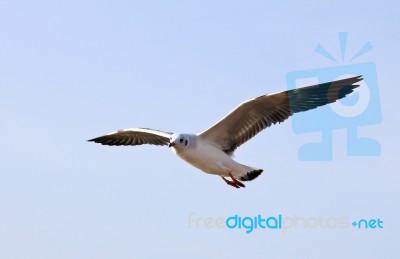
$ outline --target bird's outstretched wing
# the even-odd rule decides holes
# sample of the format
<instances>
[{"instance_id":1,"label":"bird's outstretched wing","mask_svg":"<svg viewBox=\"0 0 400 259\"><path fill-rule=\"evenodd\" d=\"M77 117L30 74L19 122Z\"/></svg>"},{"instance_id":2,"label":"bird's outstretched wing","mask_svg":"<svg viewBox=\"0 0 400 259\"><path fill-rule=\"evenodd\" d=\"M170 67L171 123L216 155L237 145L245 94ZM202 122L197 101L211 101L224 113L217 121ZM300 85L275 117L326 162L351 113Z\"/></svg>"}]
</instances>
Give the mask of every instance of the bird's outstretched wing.
<instances>
[{"instance_id":1,"label":"bird's outstretched wing","mask_svg":"<svg viewBox=\"0 0 400 259\"><path fill-rule=\"evenodd\" d=\"M115 132L89 140L88 141L99 143L103 145L115 146L119 146L123 145L128 146L128 145L132 146L145 144L160 145L168 145L170 137L173 133L155 130L144 128L131 128L129 129L119 130Z\"/></svg>"},{"instance_id":2,"label":"bird's outstretched wing","mask_svg":"<svg viewBox=\"0 0 400 259\"><path fill-rule=\"evenodd\" d=\"M350 78L321 84L309 86L268 95L264 95L240 104L239 106L217 123L205 131L199 134L199 137L218 147L228 154L232 154L235 149L253 137L264 129L274 124L282 122L294 113L301 112L316 108L336 101L353 92L354 89L360 85L353 85L363 79L360 76Z\"/></svg>"}]
</instances>

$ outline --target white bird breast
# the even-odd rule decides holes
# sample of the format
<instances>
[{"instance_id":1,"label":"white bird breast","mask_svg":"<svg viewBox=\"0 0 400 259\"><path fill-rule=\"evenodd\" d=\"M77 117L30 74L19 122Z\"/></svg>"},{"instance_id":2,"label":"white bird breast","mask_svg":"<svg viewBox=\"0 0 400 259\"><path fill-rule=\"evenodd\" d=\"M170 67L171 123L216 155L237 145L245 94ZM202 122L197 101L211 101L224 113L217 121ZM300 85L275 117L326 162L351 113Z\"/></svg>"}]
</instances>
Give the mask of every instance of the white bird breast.
<instances>
[{"instance_id":1,"label":"white bird breast","mask_svg":"<svg viewBox=\"0 0 400 259\"><path fill-rule=\"evenodd\" d=\"M193 148L187 147L189 148L177 149L172 147L173 152L179 157L195 167L205 172L210 174L225 175L229 174L230 170L236 163L225 153L216 147L207 143L201 141L197 141L197 145Z\"/></svg>"}]
</instances>

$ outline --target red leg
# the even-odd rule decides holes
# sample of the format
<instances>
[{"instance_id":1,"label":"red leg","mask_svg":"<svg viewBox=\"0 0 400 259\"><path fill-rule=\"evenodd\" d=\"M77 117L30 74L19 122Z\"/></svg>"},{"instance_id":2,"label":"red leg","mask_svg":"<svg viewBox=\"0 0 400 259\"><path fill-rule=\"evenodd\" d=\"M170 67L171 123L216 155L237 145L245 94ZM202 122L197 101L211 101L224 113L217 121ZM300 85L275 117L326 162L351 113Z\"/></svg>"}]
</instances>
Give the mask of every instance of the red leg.
<instances>
[{"instance_id":1,"label":"red leg","mask_svg":"<svg viewBox=\"0 0 400 259\"><path fill-rule=\"evenodd\" d=\"M238 185L233 182L228 180L221 176L221 177L227 184L232 186L236 188L240 188Z\"/></svg>"},{"instance_id":2,"label":"red leg","mask_svg":"<svg viewBox=\"0 0 400 259\"><path fill-rule=\"evenodd\" d=\"M229 175L231 178L233 183L239 186L244 188L246 186L244 184L233 177L231 173Z\"/></svg>"},{"instance_id":3,"label":"red leg","mask_svg":"<svg viewBox=\"0 0 400 259\"><path fill-rule=\"evenodd\" d=\"M233 177L232 174L229 174L229 175L232 180L233 181L230 181L221 176L221 177L227 184L232 186L236 188L244 187L243 188L246 186L244 184Z\"/></svg>"}]
</instances>

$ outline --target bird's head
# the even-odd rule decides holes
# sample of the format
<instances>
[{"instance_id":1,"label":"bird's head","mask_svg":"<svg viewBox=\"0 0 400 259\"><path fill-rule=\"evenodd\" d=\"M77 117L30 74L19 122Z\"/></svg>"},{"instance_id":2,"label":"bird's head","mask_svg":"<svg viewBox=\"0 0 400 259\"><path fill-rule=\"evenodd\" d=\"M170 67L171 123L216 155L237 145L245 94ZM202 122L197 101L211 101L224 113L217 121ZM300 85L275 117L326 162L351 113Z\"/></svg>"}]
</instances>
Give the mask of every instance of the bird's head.
<instances>
[{"instance_id":1,"label":"bird's head","mask_svg":"<svg viewBox=\"0 0 400 259\"><path fill-rule=\"evenodd\" d=\"M173 134L170 138L169 147L173 147L176 149L182 149L188 146L189 146L190 142L190 136L187 134Z\"/></svg>"}]
</instances>

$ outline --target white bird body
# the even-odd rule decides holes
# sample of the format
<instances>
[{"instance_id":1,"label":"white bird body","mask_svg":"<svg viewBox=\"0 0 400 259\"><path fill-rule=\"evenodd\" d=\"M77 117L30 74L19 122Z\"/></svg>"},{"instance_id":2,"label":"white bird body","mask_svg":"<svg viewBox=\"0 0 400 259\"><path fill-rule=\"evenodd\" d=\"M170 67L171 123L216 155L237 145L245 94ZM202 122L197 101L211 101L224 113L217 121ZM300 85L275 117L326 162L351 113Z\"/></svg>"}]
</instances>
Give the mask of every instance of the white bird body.
<instances>
[{"instance_id":1,"label":"white bird body","mask_svg":"<svg viewBox=\"0 0 400 259\"><path fill-rule=\"evenodd\" d=\"M241 164L232 159L232 157L213 145L212 145L205 141L199 141L198 139L199 137L195 135L189 135L191 139L189 143L188 149L182 149L176 146L172 146L172 150L176 155L190 164L206 173L228 177L231 173L235 178L239 178L244 175L247 173L247 172L258 169L247 166ZM184 134L177 134L180 135L186 135Z\"/></svg>"},{"instance_id":2,"label":"white bird body","mask_svg":"<svg viewBox=\"0 0 400 259\"><path fill-rule=\"evenodd\" d=\"M134 128L121 130L89 140L94 142L112 146L149 144L156 145L168 145L176 155L190 164L206 173L218 175L228 184L236 188L245 187L241 181L251 181L259 176L264 170L241 164L232 159L233 152L240 146L264 129L274 124L282 122L294 113L307 111L336 101L353 92L359 85L353 84L362 80L360 76L286 91L278 93L265 95L243 102L225 117L204 132L197 134L177 134L144 128ZM230 177L231 181L224 178Z\"/></svg>"}]
</instances>

